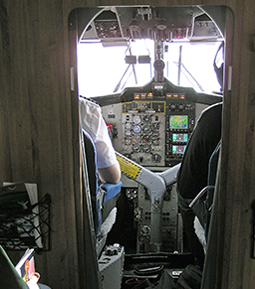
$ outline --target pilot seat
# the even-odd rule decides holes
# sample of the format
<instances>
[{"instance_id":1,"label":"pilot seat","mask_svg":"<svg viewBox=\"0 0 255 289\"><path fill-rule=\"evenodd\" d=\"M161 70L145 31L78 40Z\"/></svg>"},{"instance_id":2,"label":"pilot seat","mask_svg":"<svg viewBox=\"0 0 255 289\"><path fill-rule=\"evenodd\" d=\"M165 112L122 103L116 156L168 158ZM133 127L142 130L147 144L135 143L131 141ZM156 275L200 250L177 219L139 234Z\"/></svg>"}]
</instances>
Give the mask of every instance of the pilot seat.
<instances>
[{"instance_id":1,"label":"pilot seat","mask_svg":"<svg viewBox=\"0 0 255 289\"><path fill-rule=\"evenodd\" d=\"M107 235L115 222L117 209L116 208L116 202L120 195L122 183L120 182L116 184L103 183L99 185L98 180L96 162L96 151L94 143L89 134L84 130L82 130L83 156L86 162L88 174L89 185L94 225L94 229L96 240L96 248L97 252L99 273L101 274L102 286L103 289L112 288L120 289L122 277L122 270L124 263L124 248L118 244L109 245L105 246Z\"/></svg>"}]
</instances>

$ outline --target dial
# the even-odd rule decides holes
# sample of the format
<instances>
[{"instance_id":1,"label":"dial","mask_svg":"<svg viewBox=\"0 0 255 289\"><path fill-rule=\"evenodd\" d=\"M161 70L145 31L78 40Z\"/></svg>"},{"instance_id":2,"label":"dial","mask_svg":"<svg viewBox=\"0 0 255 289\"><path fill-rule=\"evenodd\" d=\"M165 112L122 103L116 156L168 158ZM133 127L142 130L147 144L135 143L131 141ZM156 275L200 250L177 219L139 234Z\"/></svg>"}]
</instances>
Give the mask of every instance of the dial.
<instances>
[{"instance_id":1,"label":"dial","mask_svg":"<svg viewBox=\"0 0 255 289\"><path fill-rule=\"evenodd\" d=\"M153 139L158 138L160 135L158 131L153 131L152 136Z\"/></svg>"},{"instance_id":2,"label":"dial","mask_svg":"<svg viewBox=\"0 0 255 289\"><path fill-rule=\"evenodd\" d=\"M137 134L141 132L141 126L137 124L133 126L133 131L136 135Z\"/></svg>"},{"instance_id":3,"label":"dial","mask_svg":"<svg viewBox=\"0 0 255 289\"><path fill-rule=\"evenodd\" d=\"M125 136L131 136L132 134L130 130L126 130L125 132Z\"/></svg>"},{"instance_id":4,"label":"dial","mask_svg":"<svg viewBox=\"0 0 255 289\"><path fill-rule=\"evenodd\" d=\"M141 148L139 144L134 144L132 148L134 152L140 152Z\"/></svg>"},{"instance_id":5,"label":"dial","mask_svg":"<svg viewBox=\"0 0 255 289\"><path fill-rule=\"evenodd\" d=\"M157 146L159 145L159 140L158 139L154 139L153 141L152 139L152 145Z\"/></svg>"},{"instance_id":6,"label":"dial","mask_svg":"<svg viewBox=\"0 0 255 289\"><path fill-rule=\"evenodd\" d=\"M151 129L149 125L144 125L143 129L144 133L148 133L147 134L151 131Z\"/></svg>"},{"instance_id":7,"label":"dial","mask_svg":"<svg viewBox=\"0 0 255 289\"><path fill-rule=\"evenodd\" d=\"M157 163L161 161L161 156L159 154L155 154L152 156L152 160Z\"/></svg>"},{"instance_id":8,"label":"dial","mask_svg":"<svg viewBox=\"0 0 255 289\"><path fill-rule=\"evenodd\" d=\"M125 139L125 145L131 145L132 141L131 139Z\"/></svg>"},{"instance_id":9,"label":"dial","mask_svg":"<svg viewBox=\"0 0 255 289\"><path fill-rule=\"evenodd\" d=\"M144 121L148 123L152 122L151 121L151 117L152 119L151 115L145 115L143 118Z\"/></svg>"},{"instance_id":10,"label":"dial","mask_svg":"<svg viewBox=\"0 0 255 289\"><path fill-rule=\"evenodd\" d=\"M130 122L126 122L125 124L125 128L129 130L131 129L132 125Z\"/></svg>"},{"instance_id":11,"label":"dial","mask_svg":"<svg viewBox=\"0 0 255 289\"><path fill-rule=\"evenodd\" d=\"M148 153L152 150L151 149L150 145L146 144L143 146L143 152Z\"/></svg>"},{"instance_id":12,"label":"dial","mask_svg":"<svg viewBox=\"0 0 255 289\"><path fill-rule=\"evenodd\" d=\"M148 135L144 135L142 141L144 143L149 143L150 141L150 136Z\"/></svg>"},{"instance_id":13,"label":"dial","mask_svg":"<svg viewBox=\"0 0 255 289\"><path fill-rule=\"evenodd\" d=\"M138 115L134 115L133 117L133 121L135 124L139 124L141 121L141 117Z\"/></svg>"},{"instance_id":14,"label":"dial","mask_svg":"<svg viewBox=\"0 0 255 289\"><path fill-rule=\"evenodd\" d=\"M153 130L159 130L160 124L158 123L153 123L152 126Z\"/></svg>"}]
</instances>

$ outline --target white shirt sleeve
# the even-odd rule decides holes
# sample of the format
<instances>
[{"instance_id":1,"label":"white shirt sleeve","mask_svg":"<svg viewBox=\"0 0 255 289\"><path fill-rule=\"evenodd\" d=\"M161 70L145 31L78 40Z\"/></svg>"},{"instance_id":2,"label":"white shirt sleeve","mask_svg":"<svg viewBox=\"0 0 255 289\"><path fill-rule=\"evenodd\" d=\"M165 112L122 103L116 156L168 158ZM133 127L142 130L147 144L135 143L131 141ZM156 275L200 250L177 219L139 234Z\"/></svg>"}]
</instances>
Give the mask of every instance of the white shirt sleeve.
<instances>
[{"instance_id":1,"label":"white shirt sleeve","mask_svg":"<svg viewBox=\"0 0 255 289\"><path fill-rule=\"evenodd\" d=\"M116 157L114 148L113 148L106 124L102 116L100 106L93 102L80 97L79 105L80 113L80 119L82 128L89 133L93 141L94 141L97 153L97 168L104 168L108 167L112 165L116 162Z\"/></svg>"}]
</instances>

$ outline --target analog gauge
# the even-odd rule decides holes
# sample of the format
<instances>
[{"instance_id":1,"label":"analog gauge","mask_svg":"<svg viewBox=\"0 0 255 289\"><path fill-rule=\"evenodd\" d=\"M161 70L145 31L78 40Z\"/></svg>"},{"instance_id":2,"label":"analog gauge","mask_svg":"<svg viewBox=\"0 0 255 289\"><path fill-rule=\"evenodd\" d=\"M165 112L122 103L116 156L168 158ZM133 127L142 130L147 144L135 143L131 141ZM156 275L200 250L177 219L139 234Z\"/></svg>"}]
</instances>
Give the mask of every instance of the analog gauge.
<instances>
[{"instance_id":1,"label":"analog gauge","mask_svg":"<svg viewBox=\"0 0 255 289\"><path fill-rule=\"evenodd\" d=\"M159 133L158 131L153 131L152 136L153 139L158 138L160 134Z\"/></svg>"},{"instance_id":2,"label":"analog gauge","mask_svg":"<svg viewBox=\"0 0 255 289\"><path fill-rule=\"evenodd\" d=\"M152 150L151 149L150 145L146 144L143 146L143 152L148 153Z\"/></svg>"},{"instance_id":3,"label":"analog gauge","mask_svg":"<svg viewBox=\"0 0 255 289\"><path fill-rule=\"evenodd\" d=\"M151 131L151 129L149 125L145 125L143 128L144 133L148 133L147 134Z\"/></svg>"},{"instance_id":4,"label":"analog gauge","mask_svg":"<svg viewBox=\"0 0 255 289\"><path fill-rule=\"evenodd\" d=\"M144 135L142 141L144 143L149 143L150 141L150 136L148 135Z\"/></svg>"},{"instance_id":5,"label":"analog gauge","mask_svg":"<svg viewBox=\"0 0 255 289\"><path fill-rule=\"evenodd\" d=\"M159 140L158 139L154 139L153 141L152 139L152 145L157 146L159 145Z\"/></svg>"},{"instance_id":6,"label":"analog gauge","mask_svg":"<svg viewBox=\"0 0 255 289\"><path fill-rule=\"evenodd\" d=\"M134 115L133 117L133 121L135 124L139 124L141 121L141 117L138 115Z\"/></svg>"},{"instance_id":7,"label":"analog gauge","mask_svg":"<svg viewBox=\"0 0 255 289\"><path fill-rule=\"evenodd\" d=\"M126 130L125 132L125 136L131 136L131 134L132 134L130 130Z\"/></svg>"},{"instance_id":8,"label":"analog gauge","mask_svg":"<svg viewBox=\"0 0 255 289\"><path fill-rule=\"evenodd\" d=\"M129 130L131 129L132 125L130 122L126 122L125 124L125 128Z\"/></svg>"},{"instance_id":9,"label":"analog gauge","mask_svg":"<svg viewBox=\"0 0 255 289\"><path fill-rule=\"evenodd\" d=\"M125 139L125 145L131 145L132 141L131 139Z\"/></svg>"},{"instance_id":10,"label":"analog gauge","mask_svg":"<svg viewBox=\"0 0 255 289\"><path fill-rule=\"evenodd\" d=\"M153 130L159 130L160 124L158 123L153 123L152 126Z\"/></svg>"},{"instance_id":11,"label":"analog gauge","mask_svg":"<svg viewBox=\"0 0 255 289\"><path fill-rule=\"evenodd\" d=\"M137 124L133 126L133 131L136 135L137 134L141 132L141 126Z\"/></svg>"},{"instance_id":12,"label":"analog gauge","mask_svg":"<svg viewBox=\"0 0 255 289\"><path fill-rule=\"evenodd\" d=\"M161 161L161 156L158 154L154 154L152 157L152 161L153 161L157 163Z\"/></svg>"},{"instance_id":13,"label":"analog gauge","mask_svg":"<svg viewBox=\"0 0 255 289\"><path fill-rule=\"evenodd\" d=\"M151 121L151 115L145 115L143 118L143 119L145 122L150 123Z\"/></svg>"},{"instance_id":14,"label":"analog gauge","mask_svg":"<svg viewBox=\"0 0 255 289\"><path fill-rule=\"evenodd\" d=\"M140 152L141 148L139 144L134 144L132 148L133 150L133 152Z\"/></svg>"}]
</instances>

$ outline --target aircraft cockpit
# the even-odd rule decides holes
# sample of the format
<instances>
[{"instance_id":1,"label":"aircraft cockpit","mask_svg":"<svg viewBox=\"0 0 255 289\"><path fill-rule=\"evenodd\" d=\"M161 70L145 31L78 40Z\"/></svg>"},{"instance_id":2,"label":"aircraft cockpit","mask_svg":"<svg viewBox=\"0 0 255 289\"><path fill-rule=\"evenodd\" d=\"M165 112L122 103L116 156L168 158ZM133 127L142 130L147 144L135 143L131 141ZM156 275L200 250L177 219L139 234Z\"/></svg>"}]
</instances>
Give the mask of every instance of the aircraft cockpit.
<instances>
[{"instance_id":1,"label":"aircraft cockpit","mask_svg":"<svg viewBox=\"0 0 255 289\"><path fill-rule=\"evenodd\" d=\"M212 104L223 101L222 70L224 60L225 6L187 6L181 7L119 6L86 9L79 11L78 74L79 94L97 101L102 106L102 113L108 127L119 161L124 163L122 167L122 192L119 202L119 217L109 235L108 241L124 245L126 253L135 254L143 254L155 252L183 253L182 220L178 211L176 185L174 179L168 183L168 171L175 167L177 172L190 137L202 110ZM147 185L155 180L148 174L138 175L142 169L164 179L165 190L162 194L159 213L152 209L152 204L155 200ZM156 237L160 247L153 246ZM155 226L161 226L156 229L156 235L160 232L160 237L155 236Z\"/></svg>"},{"instance_id":2,"label":"aircraft cockpit","mask_svg":"<svg viewBox=\"0 0 255 289\"><path fill-rule=\"evenodd\" d=\"M214 67L214 59L217 51L224 41L224 37L218 25L222 25L222 21L216 24L208 15L203 8L195 6L187 7L146 7L113 7L103 8L97 13L81 35L78 50L78 63L79 93L84 96L93 98L102 106L104 118L109 125L112 133L113 141L116 150L144 166L155 167L170 167L180 161L194 124L202 109L210 104L221 101L222 97L222 89L218 82ZM207 7L215 15L222 14L222 7Z\"/></svg>"}]
</instances>

